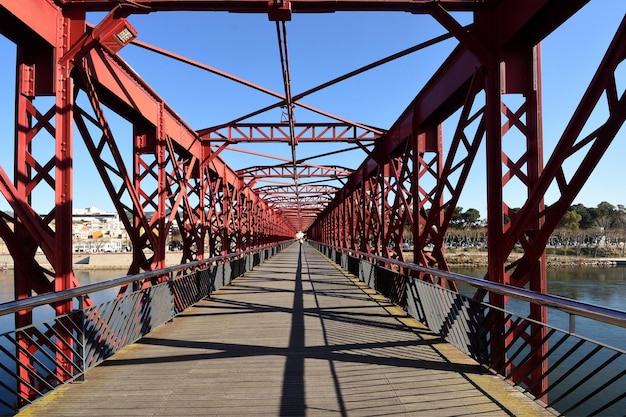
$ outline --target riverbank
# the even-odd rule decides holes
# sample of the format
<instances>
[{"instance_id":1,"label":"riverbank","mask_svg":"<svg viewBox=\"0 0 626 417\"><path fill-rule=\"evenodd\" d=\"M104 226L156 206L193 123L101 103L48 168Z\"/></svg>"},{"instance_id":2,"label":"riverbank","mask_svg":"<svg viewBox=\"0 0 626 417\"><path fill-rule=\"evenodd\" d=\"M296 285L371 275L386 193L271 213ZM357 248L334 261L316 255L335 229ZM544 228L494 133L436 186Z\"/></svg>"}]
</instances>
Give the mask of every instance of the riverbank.
<instances>
[{"instance_id":1,"label":"riverbank","mask_svg":"<svg viewBox=\"0 0 626 417\"><path fill-rule=\"evenodd\" d=\"M132 262L132 253L125 252L123 253L98 253L88 254L82 253L73 255L73 270L122 269L128 268ZM589 257L570 255L561 255L547 254L547 267L606 266L613 265L616 258L623 258L618 254L613 254L609 257ZM447 261L450 266L481 267L487 266L488 259L486 250L467 248L458 249L452 248L447 250L446 255ZM182 252L178 251L166 252L166 266L180 264ZM14 260L8 253L2 253L0 257L0 268L14 269ZM36 255L37 262L44 267L50 267L45 255ZM522 253L513 253L509 256L508 263L513 262L521 257ZM412 254L404 251L403 255L405 261L412 262Z\"/></svg>"},{"instance_id":2,"label":"riverbank","mask_svg":"<svg viewBox=\"0 0 626 417\"><path fill-rule=\"evenodd\" d=\"M569 267L592 266L610 266L615 265L615 259L623 258L620 253L606 253L607 256L590 257L584 256L552 254L548 253L546 257L546 262L548 267ZM451 249L446 252L446 258L449 265L473 267L484 267L488 265L488 256L486 250L465 248L461 249ZM506 263L512 263L521 258L523 254L514 252L509 255ZM405 260L407 254L405 252Z\"/></svg>"},{"instance_id":3,"label":"riverbank","mask_svg":"<svg viewBox=\"0 0 626 417\"><path fill-rule=\"evenodd\" d=\"M98 269L102 270L111 269L125 269L129 268L132 262L132 253L127 252L121 253L87 253L73 254L72 261L74 270L93 270ZM166 252L166 266L176 265L180 263L182 255L181 251ZM4 253L0 255L0 267L8 269L14 269L14 259L8 254ZM46 257L42 254L38 254L36 257L37 262L45 268L50 268L50 265Z\"/></svg>"}]
</instances>

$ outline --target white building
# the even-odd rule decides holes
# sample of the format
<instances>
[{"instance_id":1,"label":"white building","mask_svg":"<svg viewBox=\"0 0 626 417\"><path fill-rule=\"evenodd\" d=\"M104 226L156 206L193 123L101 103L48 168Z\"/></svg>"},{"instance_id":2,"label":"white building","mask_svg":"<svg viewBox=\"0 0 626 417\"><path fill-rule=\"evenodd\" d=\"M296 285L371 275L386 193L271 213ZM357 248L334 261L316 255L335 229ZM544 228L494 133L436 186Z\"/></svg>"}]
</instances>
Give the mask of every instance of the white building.
<instances>
[{"instance_id":1,"label":"white building","mask_svg":"<svg viewBox=\"0 0 626 417\"><path fill-rule=\"evenodd\" d=\"M105 212L94 206L83 209L73 209L73 222L74 252L96 252L100 251L111 252L121 250L124 245L128 240L128 235L117 213Z\"/></svg>"}]
</instances>

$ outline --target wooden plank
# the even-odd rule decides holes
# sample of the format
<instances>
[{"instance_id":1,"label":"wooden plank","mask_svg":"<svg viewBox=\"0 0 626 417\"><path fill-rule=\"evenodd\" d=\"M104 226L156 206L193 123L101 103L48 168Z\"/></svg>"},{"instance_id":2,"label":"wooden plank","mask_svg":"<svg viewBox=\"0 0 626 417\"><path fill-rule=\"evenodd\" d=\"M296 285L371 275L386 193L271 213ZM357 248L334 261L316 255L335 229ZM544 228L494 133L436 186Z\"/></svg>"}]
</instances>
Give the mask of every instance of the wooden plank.
<instances>
[{"instance_id":1,"label":"wooden plank","mask_svg":"<svg viewBox=\"0 0 626 417\"><path fill-rule=\"evenodd\" d=\"M271 416L340 415L344 416L403 415L552 415L498 377L484 373L478 364L399 311L385 299L354 283L354 277L339 269L307 245L294 245L175 318L174 322L159 327L138 343L130 346L87 374L87 382L64 387L26 409L18 415L74 416L95 415L101 416L138 415L163 416Z\"/></svg>"}]
</instances>

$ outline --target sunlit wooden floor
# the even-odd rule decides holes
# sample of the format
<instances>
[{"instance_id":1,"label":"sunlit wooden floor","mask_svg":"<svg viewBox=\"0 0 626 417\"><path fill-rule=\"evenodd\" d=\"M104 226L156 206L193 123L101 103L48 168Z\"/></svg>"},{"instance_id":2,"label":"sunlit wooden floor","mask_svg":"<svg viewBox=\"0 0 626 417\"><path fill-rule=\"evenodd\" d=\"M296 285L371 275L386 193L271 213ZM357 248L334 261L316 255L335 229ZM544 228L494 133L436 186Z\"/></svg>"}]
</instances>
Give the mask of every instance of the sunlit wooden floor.
<instances>
[{"instance_id":1,"label":"sunlit wooden floor","mask_svg":"<svg viewBox=\"0 0 626 417\"><path fill-rule=\"evenodd\" d=\"M364 287L346 272L341 271L308 245L295 244L175 318L173 322L161 326L139 342L128 347L88 373L85 383L68 385L25 409L19 416L392 416L527 416L552 415L498 377L487 374L472 360L408 317L382 297Z\"/></svg>"}]
</instances>

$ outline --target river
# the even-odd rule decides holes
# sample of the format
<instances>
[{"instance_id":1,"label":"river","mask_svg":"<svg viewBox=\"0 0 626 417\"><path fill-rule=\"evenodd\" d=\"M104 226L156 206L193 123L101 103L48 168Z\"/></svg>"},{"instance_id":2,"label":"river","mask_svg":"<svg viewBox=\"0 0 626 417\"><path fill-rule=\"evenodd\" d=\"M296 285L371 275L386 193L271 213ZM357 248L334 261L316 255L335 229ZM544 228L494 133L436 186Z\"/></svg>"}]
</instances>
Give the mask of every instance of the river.
<instances>
[{"instance_id":1,"label":"river","mask_svg":"<svg viewBox=\"0 0 626 417\"><path fill-rule=\"evenodd\" d=\"M590 266L586 267L547 268L548 283L547 287L549 294L566 298L590 304L626 311L626 267L620 266ZM576 333L584 336L626 350L626 329L596 322L583 318L577 318L576 325ZM569 317L565 314L550 309L548 316L548 320L551 325L563 329L567 329L569 325ZM483 277L486 272L486 268L455 268L453 272L476 277ZM515 302L511 302L507 305L512 311L516 311ZM472 291L460 289L463 294L472 294Z\"/></svg>"},{"instance_id":2,"label":"river","mask_svg":"<svg viewBox=\"0 0 626 417\"><path fill-rule=\"evenodd\" d=\"M618 309L624 309L626 297L626 267L616 266L601 267L597 266L575 267L551 268L547 269L548 285L548 293L554 295L592 304ZM452 270L454 272L475 277L483 277L486 272L486 268L457 268Z\"/></svg>"}]
</instances>

